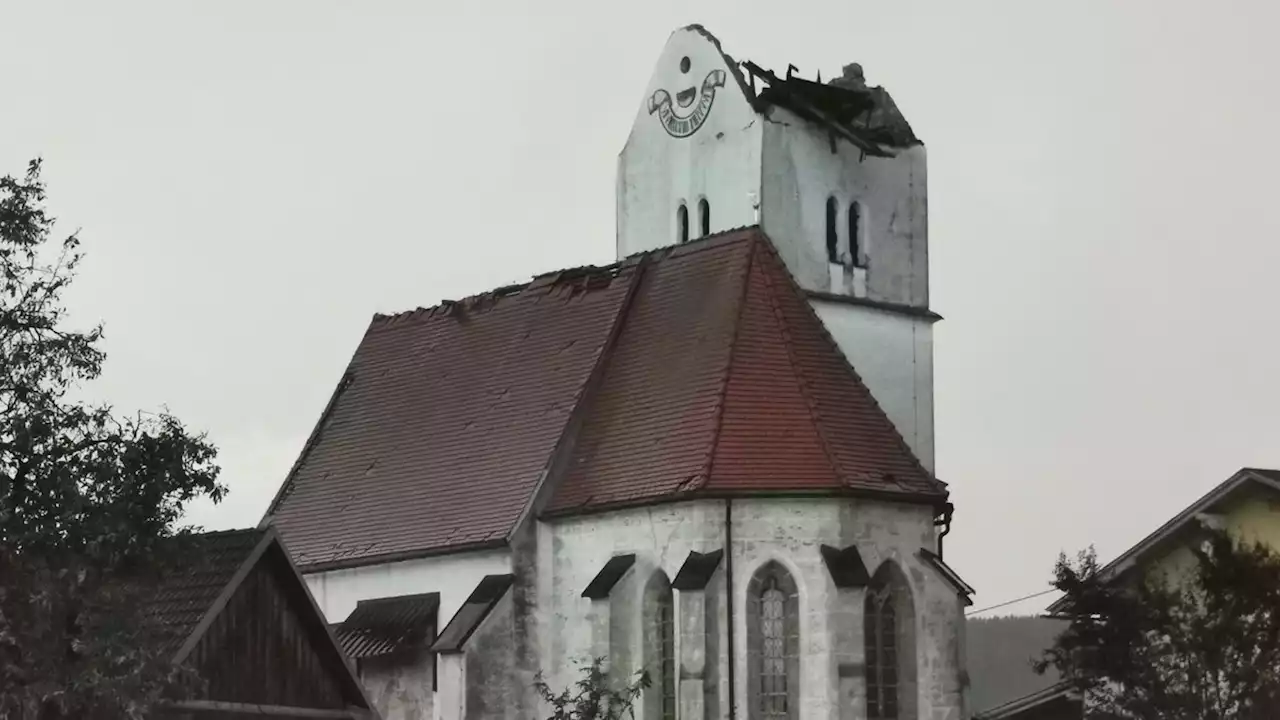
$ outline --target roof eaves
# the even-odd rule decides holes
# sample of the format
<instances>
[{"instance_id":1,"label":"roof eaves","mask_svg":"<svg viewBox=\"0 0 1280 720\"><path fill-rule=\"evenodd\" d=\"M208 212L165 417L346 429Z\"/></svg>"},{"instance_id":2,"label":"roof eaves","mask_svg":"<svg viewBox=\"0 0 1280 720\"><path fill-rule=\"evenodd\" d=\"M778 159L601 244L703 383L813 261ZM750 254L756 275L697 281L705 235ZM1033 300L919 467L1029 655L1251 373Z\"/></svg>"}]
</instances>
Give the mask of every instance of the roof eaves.
<instances>
[{"instance_id":1,"label":"roof eaves","mask_svg":"<svg viewBox=\"0 0 1280 720\"><path fill-rule=\"evenodd\" d=\"M1047 702L1063 697L1074 699L1079 698L1079 693L1068 681L1063 681L1044 689L1015 699L989 709L974 714L974 720L1003 720L1012 716L1016 713L1021 712Z\"/></svg>"},{"instance_id":2,"label":"roof eaves","mask_svg":"<svg viewBox=\"0 0 1280 720\"><path fill-rule=\"evenodd\" d=\"M537 515L540 519L548 522L571 517L583 517L632 509L663 506L676 503L698 501L773 498L856 498L935 507L946 500L948 496L944 491L934 494L915 491L885 490L846 486L838 488L807 490L790 489L774 490L753 489L749 490L693 490L680 495L666 495L614 501L594 504L587 502L574 506L545 511Z\"/></svg>"},{"instance_id":3,"label":"roof eaves","mask_svg":"<svg viewBox=\"0 0 1280 720\"><path fill-rule=\"evenodd\" d=\"M829 302L866 307L888 313L912 316L932 323L945 319L940 314L928 308L895 303L886 302L823 291L805 290L805 294L810 298Z\"/></svg>"},{"instance_id":4,"label":"roof eaves","mask_svg":"<svg viewBox=\"0 0 1280 720\"><path fill-rule=\"evenodd\" d=\"M299 569L307 574L407 561L439 556L498 549L508 547L509 543L505 537L500 537L455 545L433 547L429 548L356 557L350 557L341 559L298 564Z\"/></svg>"}]
</instances>

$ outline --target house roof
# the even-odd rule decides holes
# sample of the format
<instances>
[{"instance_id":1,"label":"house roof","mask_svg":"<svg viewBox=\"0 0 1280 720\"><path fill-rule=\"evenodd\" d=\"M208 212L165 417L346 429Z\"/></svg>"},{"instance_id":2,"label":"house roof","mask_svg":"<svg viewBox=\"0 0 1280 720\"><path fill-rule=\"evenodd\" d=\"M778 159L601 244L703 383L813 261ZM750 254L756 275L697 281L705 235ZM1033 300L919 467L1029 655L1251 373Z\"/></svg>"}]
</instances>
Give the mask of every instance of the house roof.
<instances>
[{"instance_id":1,"label":"house roof","mask_svg":"<svg viewBox=\"0 0 1280 720\"><path fill-rule=\"evenodd\" d=\"M304 630L312 632L316 648L327 665L344 696L359 716L370 707L362 687L348 664L275 529L255 528L175 536L161 548L157 557L160 572L140 582L142 615L148 630L148 642L159 642L159 649L177 663L187 661L192 652L255 568L269 560L272 574L283 584L294 589L292 596L303 601L293 607Z\"/></svg>"},{"instance_id":2,"label":"house roof","mask_svg":"<svg viewBox=\"0 0 1280 720\"><path fill-rule=\"evenodd\" d=\"M1153 551L1164 545L1195 521L1198 516L1211 511L1245 487L1261 487L1271 491L1280 491L1280 470L1257 468L1243 468L1195 501L1164 524L1099 570L1100 577L1119 577L1137 565ZM1046 611L1052 615L1059 614L1067 610L1065 597L1057 599Z\"/></svg>"},{"instance_id":3,"label":"house roof","mask_svg":"<svg viewBox=\"0 0 1280 720\"><path fill-rule=\"evenodd\" d=\"M1079 694L1068 682L1062 682L1044 689L1013 700L998 706L974 714L975 720L1017 720L1041 717L1038 713L1030 712L1051 704L1055 705L1081 701Z\"/></svg>"},{"instance_id":4,"label":"house roof","mask_svg":"<svg viewBox=\"0 0 1280 720\"><path fill-rule=\"evenodd\" d=\"M164 560L165 569L154 592L145 603L144 612L152 627L160 631L162 649L167 653L175 653L190 638L241 569L260 552L268 535L267 531L258 529L242 529L174 538L173 545L190 543L172 558Z\"/></svg>"},{"instance_id":5,"label":"house roof","mask_svg":"<svg viewBox=\"0 0 1280 720\"><path fill-rule=\"evenodd\" d=\"M344 652L353 659L390 655L406 649L426 647L434 638L439 602L439 593L420 594L361 600L344 622L336 628L335 635Z\"/></svg>"},{"instance_id":6,"label":"house roof","mask_svg":"<svg viewBox=\"0 0 1280 720\"><path fill-rule=\"evenodd\" d=\"M945 499L946 488L923 468L839 350L762 232L754 227L636 256L610 267L567 270L457 303L373 320L325 414L269 512L304 568L334 567L502 543L534 505L549 517L683 498L768 493L862 493L931 504Z\"/></svg>"}]
</instances>

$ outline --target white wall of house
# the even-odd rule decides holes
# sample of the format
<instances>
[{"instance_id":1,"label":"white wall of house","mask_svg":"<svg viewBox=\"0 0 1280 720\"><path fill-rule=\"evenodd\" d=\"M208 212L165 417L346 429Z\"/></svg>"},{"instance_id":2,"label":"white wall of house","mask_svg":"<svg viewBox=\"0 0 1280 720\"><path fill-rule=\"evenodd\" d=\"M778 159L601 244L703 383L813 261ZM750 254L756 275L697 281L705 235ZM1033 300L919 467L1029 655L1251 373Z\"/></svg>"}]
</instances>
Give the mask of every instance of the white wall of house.
<instances>
[{"instance_id":1,"label":"white wall of house","mask_svg":"<svg viewBox=\"0 0 1280 720\"><path fill-rule=\"evenodd\" d=\"M440 593L439 619L441 631L485 575L511 573L510 552L504 549L436 556L412 560L306 574L304 578L328 622L342 622L361 600L433 592Z\"/></svg>"}]
</instances>

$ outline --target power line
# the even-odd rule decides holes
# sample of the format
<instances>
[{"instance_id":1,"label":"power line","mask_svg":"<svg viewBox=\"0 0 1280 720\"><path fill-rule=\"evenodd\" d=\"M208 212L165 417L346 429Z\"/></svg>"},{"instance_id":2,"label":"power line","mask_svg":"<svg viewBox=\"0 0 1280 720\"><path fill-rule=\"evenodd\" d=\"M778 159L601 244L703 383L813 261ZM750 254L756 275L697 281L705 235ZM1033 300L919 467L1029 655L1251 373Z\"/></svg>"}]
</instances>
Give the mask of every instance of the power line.
<instances>
[{"instance_id":1,"label":"power line","mask_svg":"<svg viewBox=\"0 0 1280 720\"><path fill-rule=\"evenodd\" d=\"M966 616L974 615L1007 606L1055 592L1058 591L1053 588L1015 599L979 609L966 612Z\"/></svg>"}]
</instances>

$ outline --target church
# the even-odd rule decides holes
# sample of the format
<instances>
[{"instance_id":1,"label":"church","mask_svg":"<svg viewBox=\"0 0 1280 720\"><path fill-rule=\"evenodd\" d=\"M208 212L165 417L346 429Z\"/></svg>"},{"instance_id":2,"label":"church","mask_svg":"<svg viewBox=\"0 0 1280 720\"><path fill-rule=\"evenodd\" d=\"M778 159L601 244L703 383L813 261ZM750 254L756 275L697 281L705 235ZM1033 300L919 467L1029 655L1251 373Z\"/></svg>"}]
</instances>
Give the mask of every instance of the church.
<instances>
[{"instance_id":1,"label":"church","mask_svg":"<svg viewBox=\"0 0 1280 720\"><path fill-rule=\"evenodd\" d=\"M825 83L733 60L706 29L694 25L674 31L661 52L617 164L617 264L567 269L438 306L374 318L262 523L276 529L382 717L446 720L546 718L534 684L541 675L554 690L573 686L584 660L601 656L619 683L645 668L653 681L635 706L639 720L960 720L965 709L964 612L973 591L942 559L954 509L934 467L932 327L940 318L929 308L926 150L884 89L867 86L857 64Z\"/></svg>"}]
</instances>

